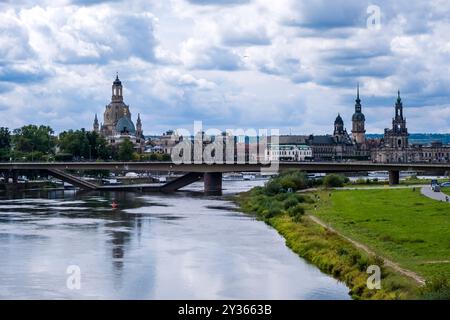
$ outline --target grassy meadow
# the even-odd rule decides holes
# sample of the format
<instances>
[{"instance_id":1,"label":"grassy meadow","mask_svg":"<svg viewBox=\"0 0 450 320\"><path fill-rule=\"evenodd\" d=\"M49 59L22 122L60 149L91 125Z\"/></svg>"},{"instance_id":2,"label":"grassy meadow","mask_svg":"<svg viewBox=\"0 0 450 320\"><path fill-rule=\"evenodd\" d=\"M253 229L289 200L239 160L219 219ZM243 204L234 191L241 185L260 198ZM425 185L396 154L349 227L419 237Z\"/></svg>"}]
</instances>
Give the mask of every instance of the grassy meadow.
<instances>
[{"instance_id":1,"label":"grassy meadow","mask_svg":"<svg viewBox=\"0 0 450 320\"><path fill-rule=\"evenodd\" d=\"M329 175L319 182L308 179L304 173L291 171L282 173L268 182L264 187L257 187L247 192L239 194L234 200L239 204L241 210L254 215L276 229L286 240L287 246L300 256L313 264L326 273L346 283L350 289L350 295L356 299L450 299L450 204L436 201L422 196L419 188L389 188L388 186L377 189L333 189L348 184L344 177ZM382 266L382 290L369 290L366 285L368 265ZM383 258L389 259L403 268L414 272L426 281L426 286L421 286L415 280L383 264ZM348 241L345 236L368 247L375 255L369 254ZM309 215L317 217L332 227L336 232L323 227L312 220Z\"/></svg>"},{"instance_id":2,"label":"grassy meadow","mask_svg":"<svg viewBox=\"0 0 450 320\"><path fill-rule=\"evenodd\" d=\"M357 190L321 191L317 193L319 199L316 204L316 208L309 206L308 212L318 217L348 237L366 244L377 253L398 263L403 267L414 271L428 279L441 275L450 280L450 204L436 201L422 196L419 189L382 189L380 190Z\"/></svg>"}]
</instances>

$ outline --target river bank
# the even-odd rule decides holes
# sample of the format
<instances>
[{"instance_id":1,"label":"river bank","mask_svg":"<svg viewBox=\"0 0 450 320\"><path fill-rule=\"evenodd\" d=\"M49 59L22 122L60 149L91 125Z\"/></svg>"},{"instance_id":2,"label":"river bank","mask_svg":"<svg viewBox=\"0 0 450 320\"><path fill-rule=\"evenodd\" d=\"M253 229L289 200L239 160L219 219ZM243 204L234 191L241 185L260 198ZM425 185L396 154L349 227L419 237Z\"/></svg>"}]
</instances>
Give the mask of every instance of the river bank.
<instances>
[{"instance_id":1,"label":"river bank","mask_svg":"<svg viewBox=\"0 0 450 320\"><path fill-rule=\"evenodd\" d=\"M349 293L353 299L412 299L418 296L418 285L411 279L398 274L388 267L382 266L383 286L381 290L369 290L366 283L368 276L366 270L369 265L382 265L382 260L359 250L350 243L335 233L330 231L314 222L306 215L299 217L292 217L287 213L283 213L270 217L259 214L252 209L251 203L255 196L254 191L250 191L236 196L235 200L242 211L252 214L274 228L285 238L287 246L298 255L316 266L323 272L332 276L336 279L345 283L350 289Z\"/></svg>"},{"instance_id":2,"label":"river bank","mask_svg":"<svg viewBox=\"0 0 450 320\"><path fill-rule=\"evenodd\" d=\"M308 187L308 183L300 174L292 176L288 174L275 179L264 187L258 187L235 196L234 200L244 212L255 216L277 230L284 238L288 247L298 255L316 266L324 272L345 283L350 289L350 295L355 299L438 299L447 297L448 289L448 280L447 265L427 262L442 260L446 233L432 228L423 228L430 223L446 227L439 219L443 220L441 204L422 198L419 192L414 189L356 190L328 190L320 187L313 191L304 193L288 192L284 189L276 190L281 186L288 186L299 191ZM382 285L380 290L372 290L367 287L368 274L366 269L371 265L381 266ZM418 223L410 219L412 209L424 218ZM402 204L400 210L396 210L400 202ZM424 220L431 219L426 225ZM346 214L353 214L350 219Z\"/></svg>"}]
</instances>

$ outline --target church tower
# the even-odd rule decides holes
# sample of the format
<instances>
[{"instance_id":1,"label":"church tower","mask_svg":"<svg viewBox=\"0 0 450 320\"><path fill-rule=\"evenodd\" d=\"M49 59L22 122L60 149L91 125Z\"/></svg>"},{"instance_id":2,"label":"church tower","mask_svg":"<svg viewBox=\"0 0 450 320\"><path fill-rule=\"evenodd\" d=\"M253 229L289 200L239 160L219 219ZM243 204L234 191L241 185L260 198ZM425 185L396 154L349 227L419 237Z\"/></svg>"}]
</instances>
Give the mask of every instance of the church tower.
<instances>
[{"instance_id":1,"label":"church tower","mask_svg":"<svg viewBox=\"0 0 450 320\"><path fill-rule=\"evenodd\" d=\"M395 106L395 116L392 121L392 138L390 143L392 147L402 148L406 148L408 145L408 138L409 134L406 125L406 119L403 115L403 104L400 95L400 91L398 91L398 95L397 100Z\"/></svg>"},{"instance_id":2,"label":"church tower","mask_svg":"<svg viewBox=\"0 0 450 320\"><path fill-rule=\"evenodd\" d=\"M335 120L334 125L334 130L333 134L337 140L338 141L342 141L345 135L344 123L342 118L339 113Z\"/></svg>"},{"instance_id":3,"label":"church tower","mask_svg":"<svg viewBox=\"0 0 450 320\"><path fill-rule=\"evenodd\" d=\"M112 102L123 102L122 84L118 77L118 75L117 73L115 81L113 82L112 89Z\"/></svg>"},{"instance_id":4,"label":"church tower","mask_svg":"<svg viewBox=\"0 0 450 320\"><path fill-rule=\"evenodd\" d=\"M358 83L357 90L357 97L355 101L355 112L352 117L352 137L354 141L358 144L362 144L365 143L365 117L363 113L362 114L362 109L360 97L359 92L359 85Z\"/></svg>"},{"instance_id":5,"label":"church tower","mask_svg":"<svg viewBox=\"0 0 450 320\"><path fill-rule=\"evenodd\" d=\"M141 117L140 119L140 114L138 114L138 117L136 123L136 136L140 138L143 136L142 126Z\"/></svg>"},{"instance_id":6,"label":"church tower","mask_svg":"<svg viewBox=\"0 0 450 320\"><path fill-rule=\"evenodd\" d=\"M98 120L97 115L96 113L95 116L93 127L93 131L97 133L99 133L99 124Z\"/></svg>"},{"instance_id":7,"label":"church tower","mask_svg":"<svg viewBox=\"0 0 450 320\"><path fill-rule=\"evenodd\" d=\"M131 115L130 111L129 106L124 103L123 92L123 88L122 83L117 74L112 86L112 95L111 102L106 106L104 114L104 119L103 124L100 129L100 133L104 136L112 136L118 133L125 132L135 134L135 128L133 123L131 119Z\"/></svg>"}]
</instances>

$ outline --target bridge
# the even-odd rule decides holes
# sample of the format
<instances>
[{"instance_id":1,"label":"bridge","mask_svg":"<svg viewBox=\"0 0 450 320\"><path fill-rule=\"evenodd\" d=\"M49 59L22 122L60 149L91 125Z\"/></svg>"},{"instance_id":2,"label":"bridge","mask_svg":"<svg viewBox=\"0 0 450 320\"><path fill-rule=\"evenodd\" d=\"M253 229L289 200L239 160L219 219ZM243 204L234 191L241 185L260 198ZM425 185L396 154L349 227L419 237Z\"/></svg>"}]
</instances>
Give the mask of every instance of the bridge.
<instances>
[{"instance_id":1,"label":"bridge","mask_svg":"<svg viewBox=\"0 0 450 320\"><path fill-rule=\"evenodd\" d=\"M43 172L81 188L89 190L114 189L123 189L125 186L99 186L66 172L66 170L82 171L87 170L106 170L116 172L175 172L184 173L184 175L161 186L140 187L144 189L167 192L172 192L192 183L203 179L205 192L217 192L222 190L222 174L229 172L259 172L264 169L269 170L274 164L278 165L280 170L295 169L311 173L333 173L379 171L389 171L389 184L394 185L399 184L400 171L435 172L450 172L450 163L383 163L361 162L280 162L271 164L255 163L230 163L216 164L192 163L176 164L172 162L11 162L9 163L0 163L0 170L5 176L13 178L13 182L17 182L17 177L20 172L28 171L36 171Z\"/></svg>"}]
</instances>

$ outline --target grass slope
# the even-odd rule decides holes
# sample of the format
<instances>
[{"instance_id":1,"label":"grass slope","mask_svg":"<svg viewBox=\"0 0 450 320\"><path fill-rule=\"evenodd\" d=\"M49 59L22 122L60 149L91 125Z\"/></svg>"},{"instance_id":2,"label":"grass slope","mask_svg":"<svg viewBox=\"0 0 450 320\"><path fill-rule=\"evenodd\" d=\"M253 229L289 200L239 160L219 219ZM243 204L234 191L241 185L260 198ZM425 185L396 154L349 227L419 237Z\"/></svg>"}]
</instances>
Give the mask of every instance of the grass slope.
<instances>
[{"instance_id":1,"label":"grass slope","mask_svg":"<svg viewBox=\"0 0 450 320\"><path fill-rule=\"evenodd\" d=\"M317 209L310 205L308 211L328 223L340 232L349 237L366 244L378 254L398 262L401 266L414 271L429 279L437 275L443 275L446 279L450 278L450 205L429 199L421 195L417 188L415 192L411 189L385 189L380 190L362 190L322 191L317 193L320 199L317 203Z\"/></svg>"},{"instance_id":2,"label":"grass slope","mask_svg":"<svg viewBox=\"0 0 450 320\"><path fill-rule=\"evenodd\" d=\"M447 194L448 195L450 195L450 187L445 187L444 189L443 187L441 191Z\"/></svg>"},{"instance_id":3,"label":"grass slope","mask_svg":"<svg viewBox=\"0 0 450 320\"><path fill-rule=\"evenodd\" d=\"M254 189L249 192L241 194L234 199L244 212L255 214L259 218L276 229L286 240L286 244L297 254L313 264L323 271L344 282L349 286L351 296L356 299L410 299L419 296L417 284L411 279L398 274L389 268L383 267L382 273L383 279L382 290L368 290L366 283L368 275L366 271L368 266L373 264L383 266L379 258L371 256L354 247L351 243L347 241L340 236L322 227L316 223L296 212L292 213L288 210L278 209L283 207L280 202L286 204L291 201L294 195L282 194L271 196L262 194L260 190ZM305 197L304 201L300 201L304 207L313 206L312 201ZM297 208L297 204L291 208Z\"/></svg>"}]
</instances>

